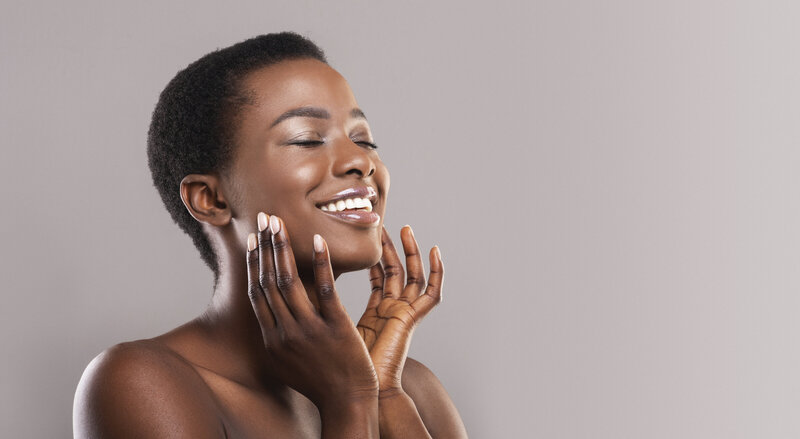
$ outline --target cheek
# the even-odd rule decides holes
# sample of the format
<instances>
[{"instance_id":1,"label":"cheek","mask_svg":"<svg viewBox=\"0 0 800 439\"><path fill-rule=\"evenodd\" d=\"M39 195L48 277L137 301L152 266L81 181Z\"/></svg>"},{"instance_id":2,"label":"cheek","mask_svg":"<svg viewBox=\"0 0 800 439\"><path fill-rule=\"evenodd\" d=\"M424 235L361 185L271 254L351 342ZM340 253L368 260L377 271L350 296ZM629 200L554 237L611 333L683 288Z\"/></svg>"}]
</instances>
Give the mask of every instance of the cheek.
<instances>
[{"instance_id":1,"label":"cheek","mask_svg":"<svg viewBox=\"0 0 800 439\"><path fill-rule=\"evenodd\" d=\"M376 166L376 170L377 178L381 183L386 185L388 189L390 178L390 174L388 169L383 162L379 160Z\"/></svg>"},{"instance_id":2,"label":"cheek","mask_svg":"<svg viewBox=\"0 0 800 439\"><path fill-rule=\"evenodd\" d=\"M316 222L318 213L308 194L324 180L326 169L324 161L319 159L314 160L289 160L273 161L274 166L268 171L271 175L266 176L263 190L265 194L263 198L265 208L269 209L268 214L277 215L282 218L285 223L291 239L293 252L299 269L310 267L313 253L312 236L319 231Z\"/></svg>"},{"instance_id":3,"label":"cheek","mask_svg":"<svg viewBox=\"0 0 800 439\"><path fill-rule=\"evenodd\" d=\"M388 200L389 191L390 185L390 176L387 168L381 163L377 170L375 179L377 184L380 191L380 195L383 202L381 208L382 223L384 219L383 217L385 213Z\"/></svg>"},{"instance_id":4,"label":"cheek","mask_svg":"<svg viewBox=\"0 0 800 439\"><path fill-rule=\"evenodd\" d=\"M307 202L307 195L310 190L318 185L324 177L325 166L318 161L308 160L303 161L297 160L284 160L272 160L272 166L264 170L264 178L260 190L267 194L266 204L272 209L273 213L283 217L292 215L292 209Z\"/></svg>"},{"instance_id":5,"label":"cheek","mask_svg":"<svg viewBox=\"0 0 800 439\"><path fill-rule=\"evenodd\" d=\"M325 174L326 167L318 161L311 161L303 163L287 163L285 168L287 171L286 179L295 182L295 186L301 188L308 189L317 185L321 181Z\"/></svg>"}]
</instances>

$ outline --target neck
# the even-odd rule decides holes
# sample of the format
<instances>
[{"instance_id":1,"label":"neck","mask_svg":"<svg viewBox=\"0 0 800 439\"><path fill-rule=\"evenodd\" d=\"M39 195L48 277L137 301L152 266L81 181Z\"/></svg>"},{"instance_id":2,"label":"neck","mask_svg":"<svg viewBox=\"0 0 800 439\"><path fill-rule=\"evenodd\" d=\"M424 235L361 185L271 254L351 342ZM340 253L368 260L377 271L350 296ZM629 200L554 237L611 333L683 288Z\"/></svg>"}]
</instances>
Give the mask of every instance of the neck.
<instances>
[{"instance_id":1,"label":"neck","mask_svg":"<svg viewBox=\"0 0 800 439\"><path fill-rule=\"evenodd\" d=\"M248 294L248 286L246 260L244 253L237 258L231 257L229 251L220 257L220 273L217 279L212 300L203 315L198 319L209 341L217 346L218 351L228 357L215 362L211 368L217 372L248 386L264 386L274 381L265 367L267 353L265 348L260 326L252 307ZM301 274L300 279L312 303L317 307L313 276L309 277Z\"/></svg>"}]
</instances>

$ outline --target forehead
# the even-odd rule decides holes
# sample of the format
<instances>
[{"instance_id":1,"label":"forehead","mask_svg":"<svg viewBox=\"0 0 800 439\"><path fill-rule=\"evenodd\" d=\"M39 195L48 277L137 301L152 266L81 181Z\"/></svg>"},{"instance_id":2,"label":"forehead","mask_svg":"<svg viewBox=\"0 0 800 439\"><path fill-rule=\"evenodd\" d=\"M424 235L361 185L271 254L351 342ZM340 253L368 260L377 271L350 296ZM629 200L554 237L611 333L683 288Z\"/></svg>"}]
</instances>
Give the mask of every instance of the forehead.
<instances>
[{"instance_id":1,"label":"forehead","mask_svg":"<svg viewBox=\"0 0 800 439\"><path fill-rule=\"evenodd\" d=\"M290 109L307 106L323 107L333 112L340 110L347 112L357 107L357 103L347 82L338 72L323 62L313 59L300 59L283 61L252 72L242 81L243 88L255 101L255 110L263 117L275 117Z\"/></svg>"}]
</instances>

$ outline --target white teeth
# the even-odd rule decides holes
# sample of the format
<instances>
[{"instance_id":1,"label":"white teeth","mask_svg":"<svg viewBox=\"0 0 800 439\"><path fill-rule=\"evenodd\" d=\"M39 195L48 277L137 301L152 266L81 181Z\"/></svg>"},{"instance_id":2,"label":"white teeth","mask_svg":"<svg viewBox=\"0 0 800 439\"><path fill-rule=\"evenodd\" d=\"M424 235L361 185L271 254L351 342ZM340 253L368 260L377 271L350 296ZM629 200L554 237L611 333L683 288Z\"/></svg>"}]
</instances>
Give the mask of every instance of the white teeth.
<instances>
[{"instance_id":1,"label":"white teeth","mask_svg":"<svg viewBox=\"0 0 800 439\"><path fill-rule=\"evenodd\" d=\"M320 207L321 210L328 212L337 212L347 210L360 209L364 209L369 212L370 212L374 209L370 200L366 198L351 198L349 199L339 200Z\"/></svg>"}]
</instances>

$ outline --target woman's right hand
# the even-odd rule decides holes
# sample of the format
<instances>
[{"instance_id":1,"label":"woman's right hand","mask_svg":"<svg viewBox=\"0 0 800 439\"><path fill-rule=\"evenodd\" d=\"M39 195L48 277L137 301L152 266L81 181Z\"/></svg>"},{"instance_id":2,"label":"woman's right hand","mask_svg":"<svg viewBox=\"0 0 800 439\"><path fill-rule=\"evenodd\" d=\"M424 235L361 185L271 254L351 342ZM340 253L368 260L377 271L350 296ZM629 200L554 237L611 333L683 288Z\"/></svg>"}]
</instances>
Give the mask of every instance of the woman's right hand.
<instances>
[{"instance_id":1,"label":"woman's right hand","mask_svg":"<svg viewBox=\"0 0 800 439\"><path fill-rule=\"evenodd\" d=\"M275 377L304 395L320 409L378 399L378 379L368 352L355 326L347 314L334 287L334 280L327 245L319 235L314 236L314 260L315 290L319 305L319 312L312 304L298 275L295 261L285 224L277 217L259 213L258 219L259 233L248 235L248 293L260 326L267 354L268 368Z\"/></svg>"}]
</instances>

